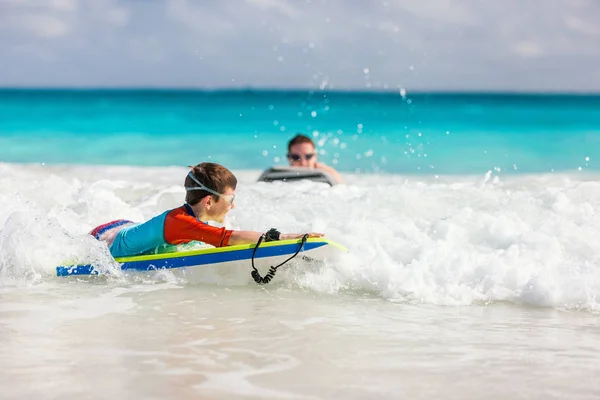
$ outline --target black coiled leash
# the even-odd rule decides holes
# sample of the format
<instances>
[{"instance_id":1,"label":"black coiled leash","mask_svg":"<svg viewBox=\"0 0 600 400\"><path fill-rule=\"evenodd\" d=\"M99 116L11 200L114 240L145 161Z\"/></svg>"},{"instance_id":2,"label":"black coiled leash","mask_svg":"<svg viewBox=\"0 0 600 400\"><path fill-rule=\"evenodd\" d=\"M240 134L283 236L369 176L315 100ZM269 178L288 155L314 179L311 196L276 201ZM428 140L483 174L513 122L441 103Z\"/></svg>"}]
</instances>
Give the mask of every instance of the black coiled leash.
<instances>
[{"instance_id":1,"label":"black coiled leash","mask_svg":"<svg viewBox=\"0 0 600 400\"><path fill-rule=\"evenodd\" d=\"M255 254L261 243L263 239L267 242L277 240L280 238L280 233L276 229L272 228L264 234L260 236L254 249L253 252L251 261L253 270L251 274L254 280L258 284L266 284L270 282L273 278L276 272L277 268L285 264L289 261L293 259L300 251L306 242L309 234L304 234L297 250L293 255L283 262L276 266L271 266L267 274L263 277L260 276L260 274L254 264L254 260Z\"/></svg>"}]
</instances>

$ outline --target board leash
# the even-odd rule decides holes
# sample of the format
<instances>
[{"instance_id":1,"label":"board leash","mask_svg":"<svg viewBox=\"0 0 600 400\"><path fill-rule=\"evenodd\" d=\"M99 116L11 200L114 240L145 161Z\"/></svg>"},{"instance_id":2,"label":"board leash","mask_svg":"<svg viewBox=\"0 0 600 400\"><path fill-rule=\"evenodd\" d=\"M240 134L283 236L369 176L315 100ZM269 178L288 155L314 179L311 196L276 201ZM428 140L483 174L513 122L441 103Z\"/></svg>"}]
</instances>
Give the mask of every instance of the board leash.
<instances>
[{"instance_id":1,"label":"board leash","mask_svg":"<svg viewBox=\"0 0 600 400\"><path fill-rule=\"evenodd\" d=\"M298 248L294 254L286 260L276 266L271 266L267 274L262 278L254 263L255 254L261 243L265 238L265 234L262 234L259 238L253 251L251 261L252 266L253 270L251 273L251 275L257 284L266 284L270 282L273 278L278 268L286 263L296 257L306 242L309 234L304 234L302 238ZM266 241L270 241L268 236ZM267 236L268 235L271 231L267 232Z\"/></svg>"}]
</instances>

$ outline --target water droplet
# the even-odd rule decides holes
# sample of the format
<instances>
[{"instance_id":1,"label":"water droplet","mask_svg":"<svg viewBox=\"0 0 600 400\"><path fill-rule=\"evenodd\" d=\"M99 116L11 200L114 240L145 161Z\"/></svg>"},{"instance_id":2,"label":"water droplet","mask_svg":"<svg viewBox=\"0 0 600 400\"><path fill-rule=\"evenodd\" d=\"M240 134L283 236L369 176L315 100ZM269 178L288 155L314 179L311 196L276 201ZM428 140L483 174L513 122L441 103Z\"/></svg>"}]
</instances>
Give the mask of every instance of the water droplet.
<instances>
[{"instance_id":1,"label":"water droplet","mask_svg":"<svg viewBox=\"0 0 600 400\"><path fill-rule=\"evenodd\" d=\"M313 118L317 116L317 112L316 111L312 111L311 114L311 115Z\"/></svg>"}]
</instances>

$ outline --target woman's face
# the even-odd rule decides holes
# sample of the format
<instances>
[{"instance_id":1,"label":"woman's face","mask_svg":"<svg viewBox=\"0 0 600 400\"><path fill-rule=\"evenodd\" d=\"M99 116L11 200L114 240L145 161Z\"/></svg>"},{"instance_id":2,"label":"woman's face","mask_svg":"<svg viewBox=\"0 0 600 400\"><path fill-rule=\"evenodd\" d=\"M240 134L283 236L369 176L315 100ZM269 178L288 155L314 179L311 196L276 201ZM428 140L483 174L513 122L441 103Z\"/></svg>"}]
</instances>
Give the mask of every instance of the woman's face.
<instances>
[{"instance_id":1,"label":"woman's face","mask_svg":"<svg viewBox=\"0 0 600 400\"><path fill-rule=\"evenodd\" d=\"M302 167L315 168L317 161L317 155L314 146L310 143L300 143L292 146L291 147L287 157L290 165L296 167Z\"/></svg>"}]
</instances>

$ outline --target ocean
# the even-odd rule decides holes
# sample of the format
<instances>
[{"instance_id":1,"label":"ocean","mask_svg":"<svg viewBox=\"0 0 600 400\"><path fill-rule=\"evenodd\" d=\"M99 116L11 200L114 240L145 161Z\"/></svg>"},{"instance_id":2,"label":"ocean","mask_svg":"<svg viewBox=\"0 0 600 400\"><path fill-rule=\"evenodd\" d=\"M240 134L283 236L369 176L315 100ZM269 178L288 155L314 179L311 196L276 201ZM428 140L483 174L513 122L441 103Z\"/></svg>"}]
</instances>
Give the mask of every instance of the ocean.
<instances>
[{"instance_id":1,"label":"ocean","mask_svg":"<svg viewBox=\"0 0 600 400\"><path fill-rule=\"evenodd\" d=\"M597 399L600 395L600 250L600 224L594 212L600 208L600 95L367 92L136 90L0 90L0 398L107 398L182 399L203 398L368 399L372 398L451 399ZM140 221L182 204L187 166L205 161L219 162L237 175L236 207L228 214L224 226L235 229L264 231L274 226L285 232L319 231L349 248L349 253L320 264L297 260L282 268L270 285L257 286L250 276L251 269L230 271L208 269L188 280L165 271L132 275L56 278L55 267L67 260L89 260L100 266L113 265L105 246L86 235L94 226L119 217ZM312 136L319 149L319 159L341 171L346 184L331 187L315 182L265 183L256 181L263 168L285 164L286 142L298 132Z\"/></svg>"},{"instance_id":2,"label":"ocean","mask_svg":"<svg viewBox=\"0 0 600 400\"><path fill-rule=\"evenodd\" d=\"M406 174L484 174L489 170L505 173L544 173L558 171L594 170L599 155L600 95L448 94L369 93L341 92L230 91L106 90L0 90L0 160L13 163L156 166L186 165L209 159L239 170L258 169L285 163L286 143L297 132L314 137L320 148L320 159L344 172Z\"/></svg>"}]
</instances>

